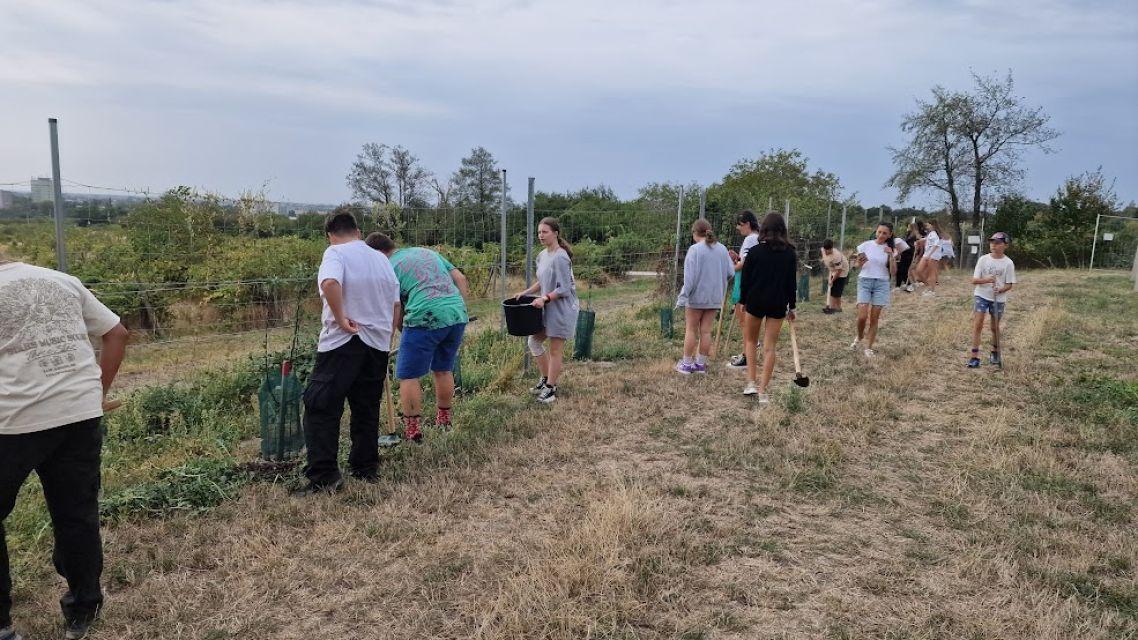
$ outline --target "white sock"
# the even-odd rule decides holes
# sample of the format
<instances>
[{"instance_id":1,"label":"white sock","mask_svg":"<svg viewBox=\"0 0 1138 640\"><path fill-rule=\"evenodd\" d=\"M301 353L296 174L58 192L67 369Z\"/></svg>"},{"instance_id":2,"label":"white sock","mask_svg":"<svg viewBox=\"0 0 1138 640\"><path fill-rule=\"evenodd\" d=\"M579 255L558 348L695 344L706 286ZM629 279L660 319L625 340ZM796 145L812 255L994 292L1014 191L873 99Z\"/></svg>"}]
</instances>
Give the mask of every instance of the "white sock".
<instances>
[{"instance_id":1,"label":"white sock","mask_svg":"<svg viewBox=\"0 0 1138 640\"><path fill-rule=\"evenodd\" d=\"M690 364L694 363L692 358L687 356L683 356L681 361L685 364Z\"/></svg>"},{"instance_id":2,"label":"white sock","mask_svg":"<svg viewBox=\"0 0 1138 640\"><path fill-rule=\"evenodd\" d=\"M696 356L695 361L696 363L701 365L705 365L707 361L707 357L701 354Z\"/></svg>"}]
</instances>

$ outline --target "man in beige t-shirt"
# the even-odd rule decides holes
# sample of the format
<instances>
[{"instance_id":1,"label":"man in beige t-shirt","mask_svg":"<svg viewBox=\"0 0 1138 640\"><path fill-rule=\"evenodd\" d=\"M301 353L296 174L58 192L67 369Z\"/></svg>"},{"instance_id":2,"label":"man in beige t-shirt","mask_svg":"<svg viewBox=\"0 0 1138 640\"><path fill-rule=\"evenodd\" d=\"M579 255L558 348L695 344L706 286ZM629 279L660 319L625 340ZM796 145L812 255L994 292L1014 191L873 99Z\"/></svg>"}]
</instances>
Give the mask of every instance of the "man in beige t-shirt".
<instances>
[{"instance_id":1,"label":"man in beige t-shirt","mask_svg":"<svg viewBox=\"0 0 1138 640\"><path fill-rule=\"evenodd\" d=\"M128 333L115 315L75 278L64 273L0 258L0 638L19 639L12 626L11 576L3 522L14 508L19 490L33 470L39 476L56 539L53 561L69 587L61 602L69 639L83 637L96 616L103 600L100 584L102 561L98 501L100 475L102 402L124 356ZM102 355L97 359L90 337L101 337Z\"/></svg>"},{"instance_id":2,"label":"man in beige t-shirt","mask_svg":"<svg viewBox=\"0 0 1138 640\"><path fill-rule=\"evenodd\" d=\"M848 277L850 266L847 257L840 251L834 248L832 240L828 239L823 242L822 255L822 262L827 267L829 274L828 303L823 309L823 313L830 314L842 312L841 300Z\"/></svg>"}]
</instances>

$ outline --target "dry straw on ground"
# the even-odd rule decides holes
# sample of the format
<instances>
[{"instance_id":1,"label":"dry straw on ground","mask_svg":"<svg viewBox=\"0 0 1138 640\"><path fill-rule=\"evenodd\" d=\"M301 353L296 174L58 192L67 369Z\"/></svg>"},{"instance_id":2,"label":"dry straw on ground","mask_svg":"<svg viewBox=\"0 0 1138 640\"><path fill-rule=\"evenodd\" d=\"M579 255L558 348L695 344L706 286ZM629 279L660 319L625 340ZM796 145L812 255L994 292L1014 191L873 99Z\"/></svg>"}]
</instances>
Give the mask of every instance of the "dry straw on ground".
<instances>
[{"instance_id":1,"label":"dry straw on ground","mask_svg":"<svg viewBox=\"0 0 1138 640\"><path fill-rule=\"evenodd\" d=\"M613 368L574 363L566 375L562 398L552 410L519 402L511 422L526 427L478 463L425 468L400 484L352 485L341 496L291 500L280 486L258 485L205 516L119 525L107 532L108 605L96 638L292 639L309 638L974 638L1077 639L1134 637L1138 630L1137 552L1133 527L1138 481L1138 449L1110 435L1128 427L1124 411L1078 420L1078 373L1133 382L1138 303L1098 297L1076 309L1069 299L1109 284L1075 273L1027 273L1010 306L1005 369L965 370L970 290L961 274L951 275L934 300L899 293L882 330L879 356L871 362L847 350L855 314L822 316L813 302L801 313L800 340L812 387L797 391L785 349L771 407L760 409L740 395L743 379L716 366L707 377L680 378L665 359L623 361ZM38 584L22 591L18 613L36 638L54 631L57 584ZM613 332L632 340L651 339L650 322ZM599 322L633 323L636 314L613 312Z\"/></svg>"}]
</instances>

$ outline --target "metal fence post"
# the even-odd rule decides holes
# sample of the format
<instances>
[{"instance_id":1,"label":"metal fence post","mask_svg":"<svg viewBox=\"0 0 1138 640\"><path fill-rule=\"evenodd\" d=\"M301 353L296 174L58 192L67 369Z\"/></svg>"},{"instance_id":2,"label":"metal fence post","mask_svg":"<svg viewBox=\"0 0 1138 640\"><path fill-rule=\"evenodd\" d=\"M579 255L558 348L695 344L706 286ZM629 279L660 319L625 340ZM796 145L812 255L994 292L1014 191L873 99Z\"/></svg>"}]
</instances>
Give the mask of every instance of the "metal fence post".
<instances>
[{"instance_id":1,"label":"metal fence post","mask_svg":"<svg viewBox=\"0 0 1138 640\"><path fill-rule=\"evenodd\" d=\"M673 299L678 295L678 291L676 291L678 279L678 261L681 238L682 209L684 198L683 186L679 186L677 209L676 236L673 263Z\"/></svg>"},{"instance_id":2,"label":"metal fence post","mask_svg":"<svg viewBox=\"0 0 1138 640\"><path fill-rule=\"evenodd\" d=\"M706 189L701 188L699 198L699 218L703 219L707 216L705 214L706 196Z\"/></svg>"},{"instance_id":3,"label":"metal fence post","mask_svg":"<svg viewBox=\"0 0 1138 640\"><path fill-rule=\"evenodd\" d=\"M500 211L501 222L500 237L500 289L501 299L504 300L508 297L507 286L507 213L506 198L507 170L501 169L501 178ZM505 314L503 310L500 320L500 329L504 334L505 330Z\"/></svg>"},{"instance_id":4,"label":"metal fence post","mask_svg":"<svg viewBox=\"0 0 1138 640\"><path fill-rule=\"evenodd\" d=\"M1136 247L1135 253L1134 260L1132 264L1132 271L1131 275L1134 280L1134 291L1138 293L1138 247Z\"/></svg>"},{"instance_id":5,"label":"metal fence post","mask_svg":"<svg viewBox=\"0 0 1138 640\"><path fill-rule=\"evenodd\" d=\"M526 251L525 280L527 288L532 285L533 271L532 251L533 245L534 223L534 209L535 177L528 177L528 188L526 218L527 231L526 234Z\"/></svg>"},{"instance_id":6,"label":"metal fence post","mask_svg":"<svg viewBox=\"0 0 1138 640\"><path fill-rule=\"evenodd\" d=\"M1098 214L1096 217L1096 221L1093 240L1092 245L1092 250L1090 258L1090 262L1088 270L1093 270L1093 264L1097 246L1097 242L1101 217L1102 214Z\"/></svg>"},{"instance_id":7,"label":"metal fence post","mask_svg":"<svg viewBox=\"0 0 1138 640\"><path fill-rule=\"evenodd\" d=\"M842 211L842 215L839 248L840 251L844 251L844 240L846 228L847 212L847 206L843 204Z\"/></svg>"},{"instance_id":8,"label":"metal fence post","mask_svg":"<svg viewBox=\"0 0 1138 640\"><path fill-rule=\"evenodd\" d=\"M829 200L827 208L827 218L826 237L830 239L831 231L831 222L832 204L832 200Z\"/></svg>"},{"instance_id":9,"label":"metal fence post","mask_svg":"<svg viewBox=\"0 0 1138 640\"><path fill-rule=\"evenodd\" d=\"M534 213L535 177L529 177L528 181L526 221L525 281L527 289L532 285L534 266L532 256L534 228ZM524 371L528 374L530 367L531 354L528 348L525 348L523 365Z\"/></svg>"},{"instance_id":10,"label":"metal fence post","mask_svg":"<svg viewBox=\"0 0 1138 640\"><path fill-rule=\"evenodd\" d=\"M61 184L61 175L58 143L57 118L49 118L49 126L52 164L54 212L57 264L59 271L67 273L68 269L63 221L63 202Z\"/></svg>"},{"instance_id":11,"label":"metal fence post","mask_svg":"<svg viewBox=\"0 0 1138 640\"><path fill-rule=\"evenodd\" d=\"M789 222L790 218L790 201L787 197L784 202L784 214L785 222L787 229L787 234L790 238L790 232L789 234L790 226Z\"/></svg>"}]
</instances>

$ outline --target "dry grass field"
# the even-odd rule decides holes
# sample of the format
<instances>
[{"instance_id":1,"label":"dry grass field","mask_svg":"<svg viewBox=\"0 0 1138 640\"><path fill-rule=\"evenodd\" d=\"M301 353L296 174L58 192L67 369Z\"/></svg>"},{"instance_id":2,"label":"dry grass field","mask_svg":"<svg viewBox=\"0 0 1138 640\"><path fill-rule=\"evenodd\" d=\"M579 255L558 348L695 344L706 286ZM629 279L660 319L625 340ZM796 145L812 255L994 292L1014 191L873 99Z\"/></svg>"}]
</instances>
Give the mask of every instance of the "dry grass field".
<instances>
[{"instance_id":1,"label":"dry grass field","mask_svg":"<svg viewBox=\"0 0 1138 640\"><path fill-rule=\"evenodd\" d=\"M256 482L206 514L121 522L106 529L108 603L96 639L482 638L709 639L713 638L1072 639L1138 638L1138 499L1138 299L1123 274L1027 271L1009 306L1004 368L965 369L971 292L964 274L951 273L936 299L899 293L882 326L878 357L871 361L848 350L855 310L825 317L817 300L803 305L798 327L810 388L796 389L786 343L781 348L772 404L764 409L741 395L743 377L717 365L708 376L681 377L670 370L679 349L662 341L645 291L634 304L599 304L597 349L619 360L570 364L556 407L534 406L517 378L502 395L482 394L458 407L459 432L390 458L380 484L351 483L337 496L291 499L281 483ZM18 585L16 619L30 638L55 637L59 584L51 577L30 574Z\"/></svg>"}]
</instances>

